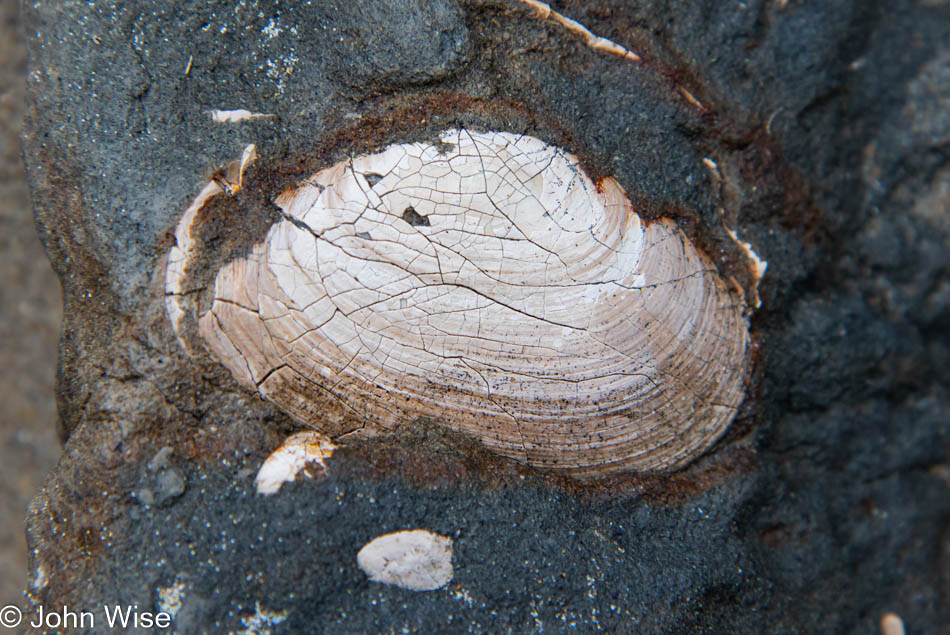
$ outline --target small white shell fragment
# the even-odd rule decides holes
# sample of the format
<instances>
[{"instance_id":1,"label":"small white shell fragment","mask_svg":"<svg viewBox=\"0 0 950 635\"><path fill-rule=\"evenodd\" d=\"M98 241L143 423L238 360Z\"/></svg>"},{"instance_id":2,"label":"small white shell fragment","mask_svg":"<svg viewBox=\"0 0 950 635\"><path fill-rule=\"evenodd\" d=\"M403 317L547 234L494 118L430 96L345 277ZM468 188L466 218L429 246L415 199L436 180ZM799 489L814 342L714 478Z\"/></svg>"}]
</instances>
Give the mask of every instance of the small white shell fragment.
<instances>
[{"instance_id":1,"label":"small white shell fragment","mask_svg":"<svg viewBox=\"0 0 950 635\"><path fill-rule=\"evenodd\" d=\"M357 563L371 580L415 591L425 591L438 589L450 582L454 574L452 562L452 539L421 529L396 532L379 536L365 545L357 554Z\"/></svg>"},{"instance_id":2,"label":"small white shell fragment","mask_svg":"<svg viewBox=\"0 0 950 635\"><path fill-rule=\"evenodd\" d=\"M881 617L880 626L882 635L905 635L905 628L902 619L897 615L893 613L887 613Z\"/></svg>"},{"instance_id":3,"label":"small white shell fragment","mask_svg":"<svg viewBox=\"0 0 950 635\"><path fill-rule=\"evenodd\" d=\"M214 122L219 123L233 123L248 120L262 118L269 118L275 116L271 114L259 113L255 113L245 109L238 109L234 110L215 110L209 111Z\"/></svg>"},{"instance_id":4,"label":"small white shell fragment","mask_svg":"<svg viewBox=\"0 0 950 635\"><path fill-rule=\"evenodd\" d=\"M180 343L186 351L190 351L188 344L181 336L181 323L186 314L186 309L182 306L183 286L188 255L192 248L193 240L193 224L197 214L207 201L224 191L221 185L215 181L209 181L183 215L176 228L175 236L176 244L172 248L167 261L165 288L166 294L166 308L173 327Z\"/></svg>"},{"instance_id":5,"label":"small white shell fragment","mask_svg":"<svg viewBox=\"0 0 950 635\"><path fill-rule=\"evenodd\" d=\"M258 493L266 495L276 494L284 483L293 481L298 473L310 462L319 464L321 468L326 469L325 461L330 457L337 446L331 442L329 438L315 431L307 431L294 434L287 438L283 444L266 459L259 470L255 480Z\"/></svg>"},{"instance_id":6,"label":"small white shell fragment","mask_svg":"<svg viewBox=\"0 0 950 635\"><path fill-rule=\"evenodd\" d=\"M702 111L706 111L705 106L689 91L683 87L679 87L678 89L682 96L692 105L698 109Z\"/></svg>"},{"instance_id":7,"label":"small white shell fragment","mask_svg":"<svg viewBox=\"0 0 950 635\"><path fill-rule=\"evenodd\" d=\"M189 310L194 311L194 296L188 296L183 285L186 277L186 269L195 250L194 225L199 212L211 199L226 192L231 196L242 188L245 168L257 158L255 144L249 144L243 149L241 158L228 164L223 180L212 179L204 187L180 219L175 229L175 244L170 251L166 267L165 291L166 297L166 309L179 342L186 351L191 353L191 348L181 335L181 322ZM185 302L191 303L186 307Z\"/></svg>"},{"instance_id":8,"label":"small white shell fragment","mask_svg":"<svg viewBox=\"0 0 950 635\"><path fill-rule=\"evenodd\" d=\"M763 278L768 266L768 262L760 258L754 250L749 242L742 241L735 232L727 228L726 230L737 244L741 246L753 264L755 277L757 283Z\"/></svg>"},{"instance_id":9,"label":"small white shell fragment","mask_svg":"<svg viewBox=\"0 0 950 635\"><path fill-rule=\"evenodd\" d=\"M768 266L768 262L760 258L754 250L749 242L742 241L739 237L736 232L726 227L726 231L730 236L744 251L752 264L754 278L755 282L754 291L756 308L760 308L762 303L758 293L758 286L765 274Z\"/></svg>"},{"instance_id":10,"label":"small white shell fragment","mask_svg":"<svg viewBox=\"0 0 950 635\"><path fill-rule=\"evenodd\" d=\"M553 10L547 3L536 0L519 0L524 4L535 10L539 19L545 19L552 18L567 30L583 37L587 46L593 49L615 55L621 58L639 62L641 58L636 54L622 46L608 39L596 35L581 23Z\"/></svg>"},{"instance_id":11,"label":"small white shell fragment","mask_svg":"<svg viewBox=\"0 0 950 635\"><path fill-rule=\"evenodd\" d=\"M229 195L233 195L242 189L244 172L249 164L256 160L257 156L256 151L256 146L250 143L242 152L242 158L238 161L232 161L227 168L224 180L224 187Z\"/></svg>"}]
</instances>

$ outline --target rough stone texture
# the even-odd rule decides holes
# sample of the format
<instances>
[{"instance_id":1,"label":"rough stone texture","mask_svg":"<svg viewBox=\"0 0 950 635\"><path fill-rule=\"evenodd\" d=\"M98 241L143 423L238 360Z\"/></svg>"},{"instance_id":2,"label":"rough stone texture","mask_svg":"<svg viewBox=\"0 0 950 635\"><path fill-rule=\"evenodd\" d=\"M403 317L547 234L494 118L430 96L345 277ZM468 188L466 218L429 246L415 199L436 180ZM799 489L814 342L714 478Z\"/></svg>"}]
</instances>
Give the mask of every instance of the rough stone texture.
<instances>
[{"instance_id":1,"label":"rough stone texture","mask_svg":"<svg viewBox=\"0 0 950 635\"><path fill-rule=\"evenodd\" d=\"M641 55L642 64L589 50L580 39L516 2L337 5L234 3L37 3L25 9L32 55L25 146L37 217L67 298L58 392L62 423L71 434L63 459L34 503L28 520L34 570L42 565L49 581L30 590L33 605L85 607L131 602L157 610L171 594L181 599L174 623L180 632L230 630L271 615L274 632L297 632L327 624L346 631L405 629L454 631L629 630L648 632L873 632L888 610L901 615L910 632L946 632L950 619L950 394L950 254L947 225L950 19L946 3L882 2L564 2L554 8ZM215 361L184 356L164 315L161 274L175 222L206 180L250 143L281 170L266 179L252 170L234 208L211 208L200 231L224 260L246 254L253 239L229 231L231 214L264 207L269 195L347 156L401 141L418 141L453 125L524 132L578 153L590 175L614 176L647 218L671 216L725 274L749 290L748 274L723 222L770 262L752 324L758 368L740 417L709 455L679 474L624 478L583 486L501 460L430 421L397 438L355 442L335 452L323 477L289 483L270 498L255 494L253 474L294 427L289 419L236 384ZM377 534L419 527L453 539L455 581L440 591L416 593L371 585L355 564L357 550ZM207 110L240 108L276 116L233 124L213 124ZM179 478L159 483L147 465L167 445L163 461ZM160 507L132 495L144 486L169 494ZM256 219L264 231L277 215Z\"/></svg>"},{"instance_id":2,"label":"rough stone texture","mask_svg":"<svg viewBox=\"0 0 950 635\"><path fill-rule=\"evenodd\" d=\"M30 499L35 495L59 454L60 446L55 430L55 402L53 396L57 337L61 311L58 284L35 233L21 156L19 136L22 117L27 56L25 43L18 29L18 0L3 0L0 4L0 362L0 527L0 607L21 600L26 578L27 561L23 517Z\"/></svg>"}]
</instances>

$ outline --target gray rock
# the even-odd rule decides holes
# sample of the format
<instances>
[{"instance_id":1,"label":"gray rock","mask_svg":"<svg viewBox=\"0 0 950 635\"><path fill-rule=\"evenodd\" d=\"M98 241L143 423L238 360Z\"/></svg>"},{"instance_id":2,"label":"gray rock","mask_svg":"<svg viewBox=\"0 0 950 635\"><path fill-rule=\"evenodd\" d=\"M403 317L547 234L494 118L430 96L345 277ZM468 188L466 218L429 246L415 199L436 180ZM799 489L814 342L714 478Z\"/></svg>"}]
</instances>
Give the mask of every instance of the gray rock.
<instances>
[{"instance_id":1,"label":"gray rock","mask_svg":"<svg viewBox=\"0 0 950 635\"><path fill-rule=\"evenodd\" d=\"M40 232L63 284L66 303L58 388L62 421L70 436L64 457L31 507L27 528L34 562L48 577L28 594L32 606L127 604L172 611L179 632L236 630L267 623L273 632L387 630L525 632L575 629L650 632L874 632L883 613L897 612L912 632L945 632L950 620L949 465L948 232L939 210L946 208L946 42L950 41L950 14L932 3L656 2L563 5L565 14L642 55L640 64L590 50L581 38L517 2L262 3L48 3L24 7L31 48L30 97L24 146ZM267 195L322 166L391 142L424 138L453 125L522 131L576 151L592 175L615 176L647 218L671 214L726 274L748 289L750 278L723 222L769 261L753 326L760 361L741 415L714 451L682 472L582 484L506 462L430 421L393 437L347 443L329 460L327 473L287 483L271 498L256 494L252 477L265 457L297 426L284 415L238 386L218 364L182 352L165 317L161 270L178 218L211 174L254 142L262 159L248 171L249 187L206 219L201 236L221 255L241 254L250 239L232 229L274 220L239 216L252 196L266 209ZM417 593L369 582L355 562L360 547L377 535L420 526L453 540L454 580L441 590ZM213 124L208 110L241 108L275 116L238 123Z\"/></svg>"},{"instance_id":2,"label":"gray rock","mask_svg":"<svg viewBox=\"0 0 950 635\"><path fill-rule=\"evenodd\" d=\"M140 482L140 487L132 493L136 500L144 505L160 507L182 495L186 488L186 480L181 471L174 466L171 460L173 451L171 447L165 446L158 451L146 465Z\"/></svg>"}]
</instances>

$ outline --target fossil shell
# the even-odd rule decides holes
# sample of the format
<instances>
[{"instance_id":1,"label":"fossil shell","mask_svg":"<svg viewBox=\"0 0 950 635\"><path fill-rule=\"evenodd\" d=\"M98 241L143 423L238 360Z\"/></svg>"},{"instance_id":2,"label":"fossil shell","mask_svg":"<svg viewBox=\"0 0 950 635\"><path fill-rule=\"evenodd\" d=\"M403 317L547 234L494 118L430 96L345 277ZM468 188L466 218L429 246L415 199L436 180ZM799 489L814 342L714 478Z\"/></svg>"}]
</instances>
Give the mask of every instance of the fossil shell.
<instances>
[{"instance_id":1,"label":"fossil shell","mask_svg":"<svg viewBox=\"0 0 950 635\"><path fill-rule=\"evenodd\" d=\"M576 157L534 137L509 133L447 130L437 142L394 145L377 154L356 157L324 169L276 198L283 216L245 258L229 262L216 276L213 307L200 318L199 333L212 353L242 382L299 420L333 437L359 430L391 430L425 416L477 437L490 448L525 463L583 474L676 468L698 456L722 434L742 401L748 362L748 324L743 303L712 265L668 218L643 224L617 181L607 178L596 184L583 172Z\"/></svg>"},{"instance_id":2,"label":"fossil shell","mask_svg":"<svg viewBox=\"0 0 950 635\"><path fill-rule=\"evenodd\" d=\"M450 538L421 529L396 532L379 536L362 547L357 555L357 563L370 579L377 582L394 585L414 591L426 591L439 589L450 582L454 574L452 562L452 542Z\"/></svg>"},{"instance_id":3,"label":"fossil shell","mask_svg":"<svg viewBox=\"0 0 950 635\"><path fill-rule=\"evenodd\" d=\"M305 470L309 464L318 465L324 472L326 468L326 460L331 457L337 446L319 432L307 431L294 434L287 438L282 445L269 455L260 468L254 481L258 494L269 495L276 494L284 483L293 481L301 471L309 475Z\"/></svg>"}]
</instances>

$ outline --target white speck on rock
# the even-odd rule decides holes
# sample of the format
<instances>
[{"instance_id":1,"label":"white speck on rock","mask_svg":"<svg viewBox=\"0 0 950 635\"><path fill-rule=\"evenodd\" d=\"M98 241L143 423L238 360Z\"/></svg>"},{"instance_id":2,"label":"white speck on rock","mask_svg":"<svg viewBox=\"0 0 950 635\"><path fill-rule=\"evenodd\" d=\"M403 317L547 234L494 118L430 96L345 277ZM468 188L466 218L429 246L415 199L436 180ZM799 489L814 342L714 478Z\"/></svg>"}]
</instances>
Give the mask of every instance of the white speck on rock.
<instances>
[{"instance_id":1,"label":"white speck on rock","mask_svg":"<svg viewBox=\"0 0 950 635\"><path fill-rule=\"evenodd\" d=\"M214 122L219 123L233 123L247 120L263 118L269 118L274 116L273 114L257 113L244 109L237 109L235 110L215 110L209 111Z\"/></svg>"},{"instance_id":2,"label":"white speck on rock","mask_svg":"<svg viewBox=\"0 0 950 635\"><path fill-rule=\"evenodd\" d=\"M159 587L157 591L159 599L158 604L159 610L167 614L174 620L181 608L185 590L185 582L177 578L175 583L167 587Z\"/></svg>"},{"instance_id":3,"label":"white speck on rock","mask_svg":"<svg viewBox=\"0 0 950 635\"><path fill-rule=\"evenodd\" d=\"M268 39L272 39L282 33L283 29L279 27L274 19L271 19L262 31L263 35L267 36Z\"/></svg>"},{"instance_id":4,"label":"white speck on rock","mask_svg":"<svg viewBox=\"0 0 950 635\"><path fill-rule=\"evenodd\" d=\"M357 554L357 563L371 580L416 591L434 590L445 586L452 578L454 574L452 563L452 539L421 529L396 532L379 536L365 545Z\"/></svg>"},{"instance_id":5,"label":"white speck on rock","mask_svg":"<svg viewBox=\"0 0 950 635\"><path fill-rule=\"evenodd\" d=\"M255 481L258 493L268 495L277 493L283 484L295 480L296 476L309 463L316 463L326 470L325 460L329 458L337 446L327 437L317 432L308 431L295 434L287 438L284 443L265 460L257 474Z\"/></svg>"},{"instance_id":6,"label":"white speck on rock","mask_svg":"<svg viewBox=\"0 0 950 635\"><path fill-rule=\"evenodd\" d=\"M245 628L239 631L231 632L235 635L270 635L273 627L285 621L288 613L286 610L278 612L262 609L260 603L256 603L255 614L240 618Z\"/></svg>"},{"instance_id":7,"label":"white speck on rock","mask_svg":"<svg viewBox=\"0 0 950 635\"><path fill-rule=\"evenodd\" d=\"M30 584L31 589L35 591L39 591L43 589L48 585L49 579L44 565L40 564L35 571L34 577Z\"/></svg>"}]
</instances>

